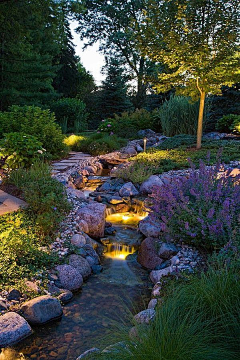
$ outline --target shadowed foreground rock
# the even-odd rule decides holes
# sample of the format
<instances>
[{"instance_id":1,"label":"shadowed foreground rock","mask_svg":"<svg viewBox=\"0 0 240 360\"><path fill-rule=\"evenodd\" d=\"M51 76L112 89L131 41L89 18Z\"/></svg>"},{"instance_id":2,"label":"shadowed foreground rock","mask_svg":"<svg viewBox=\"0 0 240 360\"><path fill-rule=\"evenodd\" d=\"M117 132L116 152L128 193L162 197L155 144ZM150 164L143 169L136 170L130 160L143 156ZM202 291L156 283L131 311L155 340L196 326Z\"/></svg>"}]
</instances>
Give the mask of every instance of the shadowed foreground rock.
<instances>
[{"instance_id":1,"label":"shadowed foreground rock","mask_svg":"<svg viewBox=\"0 0 240 360\"><path fill-rule=\"evenodd\" d=\"M62 308L59 300L50 296L41 296L24 303L21 309L22 313L25 319L31 324L43 324L56 319L60 318L62 315Z\"/></svg>"},{"instance_id":2,"label":"shadowed foreground rock","mask_svg":"<svg viewBox=\"0 0 240 360\"><path fill-rule=\"evenodd\" d=\"M9 312L0 317L0 347L4 347L9 346L15 344L30 335L31 335L32 331L30 326L26 320L22 317L16 313L12 312Z\"/></svg>"},{"instance_id":3,"label":"shadowed foreground rock","mask_svg":"<svg viewBox=\"0 0 240 360\"><path fill-rule=\"evenodd\" d=\"M138 262L144 267L152 270L156 268L156 266L160 265L164 262L163 261L158 255L158 249L160 246L160 240L156 238L148 237L141 243L140 248L138 254Z\"/></svg>"}]
</instances>

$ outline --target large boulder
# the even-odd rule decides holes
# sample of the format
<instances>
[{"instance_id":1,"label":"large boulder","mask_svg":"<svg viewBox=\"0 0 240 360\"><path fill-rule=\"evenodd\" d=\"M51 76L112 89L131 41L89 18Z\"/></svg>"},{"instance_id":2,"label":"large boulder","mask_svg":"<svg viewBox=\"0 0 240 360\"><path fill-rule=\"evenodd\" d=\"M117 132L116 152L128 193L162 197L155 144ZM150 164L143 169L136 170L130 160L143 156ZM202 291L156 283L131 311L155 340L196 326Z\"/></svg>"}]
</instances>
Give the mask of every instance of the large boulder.
<instances>
[{"instance_id":1,"label":"large boulder","mask_svg":"<svg viewBox=\"0 0 240 360\"><path fill-rule=\"evenodd\" d=\"M149 138L155 136L156 134L153 130L149 129L147 129L143 130L138 131L138 133L137 134L139 138L143 138L145 137Z\"/></svg>"},{"instance_id":2,"label":"large boulder","mask_svg":"<svg viewBox=\"0 0 240 360\"><path fill-rule=\"evenodd\" d=\"M31 324L43 324L53 320L58 319L62 316L62 308L59 300L55 298L50 296L45 295L33 299L26 302L22 305L21 310L22 313L25 319Z\"/></svg>"},{"instance_id":3,"label":"large boulder","mask_svg":"<svg viewBox=\"0 0 240 360\"><path fill-rule=\"evenodd\" d=\"M139 193L135 186L134 186L132 182L128 182L123 185L119 191L119 195L122 197L126 197L137 196L139 195Z\"/></svg>"},{"instance_id":4,"label":"large boulder","mask_svg":"<svg viewBox=\"0 0 240 360\"><path fill-rule=\"evenodd\" d=\"M126 158L137 155L137 152L134 146L127 146L129 147L124 148L121 153L120 156L120 158Z\"/></svg>"},{"instance_id":5,"label":"large boulder","mask_svg":"<svg viewBox=\"0 0 240 360\"><path fill-rule=\"evenodd\" d=\"M106 205L99 203L92 203L83 207L78 211L78 215L80 220L83 220L87 223L88 227L88 235L93 237L94 238L100 238L104 236L105 220L105 215Z\"/></svg>"},{"instance_id":6,"label":"large boulder","mask_svg":"<svg viewBox=\"0 0 240 360\"><path fill-rule=\"evenodd\" d=\"M170 259L170 258L178 253L178 249L177 248L174 244L170 243L162 243L162 244L159 250L158 254L161 258L166 260Z\"/></svg>"},{"instance_id":7,"label":"large boulder","mask_svg":"<svg viewBox=\"0 0 240 360\"><path fill-rule=\"evenodd\" d=\"M163 181L156 175L151 175L147 180L143 182L140 188L140 192L143 194L151 194L153 191L155 187L161 187L163 185Z\"/></svg>"},{"instance_id":8,"label":"large boulder","mask_svg":"<svg viewBox=\"0 0 240 360\"><path fill-rule=\"evenodd\" d=\"M0 348L9 346L13 345L22 340L28 336L31 335L32 331L30 326L26 320L18 314L14 312L10 312L0 316Z\"/></svg>"},{"instance_id":9,"label":"large boulder","mask_svg":"<svg viewBox=\"0 0 240 360\"><path fill-rule=\"evenodd\" d=\"M154 219L149 216L147 216L147 217L140 221L139 224L139 229L142 234L143 234L147 237L155 237L155 238L159 237L159 236L161 232L161 226L160 222L156 219Z\"/></svg>"},{"instance_id":10,"label":"large boulder","mask_svg":"<svg viewBox=\"0 0 240 360\"><path fill-rule=\"evenodd\" d=\"M91 268L87 260L82 257L82 256L74 254L73 254L69 256L69 265L75 268L82 276L84 280L88 278L91 274Z\"/></svg>"},{"instance_id":11,"label":"large boulder","mask_svg":"<svg viewBox=\"0 0 240 360\"><path fill-rule=\"evenodd\" d=\"M76 291L80 289L83 283L83 278L79 271L70 265L60 265L56 267L57 272L58 270L58 275L61 287L68 290L72 291Z\"/></svg>"},{"instance_id":12,"label":"large boulder","mask_svg":"<svg viewBox=\"0 0 240 360\"><path fill-rule=\"evenodd\" d=\"M141 243L138 254L138 262L144 267L151 270L155 269L156 266L160 265L164 262L163 261L158 255L158 250L160 246L160 242L159 239L148 237Z\"/></svg>"}]
</instances>

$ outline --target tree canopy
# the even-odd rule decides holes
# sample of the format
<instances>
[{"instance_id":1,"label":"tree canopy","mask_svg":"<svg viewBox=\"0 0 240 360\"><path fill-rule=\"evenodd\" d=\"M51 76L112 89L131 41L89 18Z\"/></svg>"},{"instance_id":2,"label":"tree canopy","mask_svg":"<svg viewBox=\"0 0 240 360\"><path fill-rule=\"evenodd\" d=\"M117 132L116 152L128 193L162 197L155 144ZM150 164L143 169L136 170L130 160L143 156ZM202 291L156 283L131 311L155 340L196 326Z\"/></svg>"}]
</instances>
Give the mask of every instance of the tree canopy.
<instances>
[{"instance_id":1,"label":"tree canopy","mask_svg":"<svg viewBox=\"0 0 240 360\"><path fill-rule=\"evenodd\" d=\"M200 94L200 102L197 147L201 147L202 125L202 119L205 97L209 93L213 94L219 92L222 85L230 85L237 81L239 77L238 64L239 66L238 45L239 23L239 5L238 0L227 1L223 0L170 0L166 1L152 0L147 0L141 23L139 35L140 46L144 55L155 61L165 64L167 71L158 74L158 86L159 91L168 90L173 86L182 92L195 97Z\"/></svg>"}]
</instances>

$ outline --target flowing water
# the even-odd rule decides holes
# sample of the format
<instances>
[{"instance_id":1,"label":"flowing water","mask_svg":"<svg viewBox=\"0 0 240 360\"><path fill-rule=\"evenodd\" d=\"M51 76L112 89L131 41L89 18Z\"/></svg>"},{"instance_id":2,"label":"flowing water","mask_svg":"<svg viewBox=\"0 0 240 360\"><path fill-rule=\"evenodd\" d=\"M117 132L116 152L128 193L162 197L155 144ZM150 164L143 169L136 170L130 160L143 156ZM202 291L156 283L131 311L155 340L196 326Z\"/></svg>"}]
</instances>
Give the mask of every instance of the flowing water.
<instances>
[{"instance_id":1,"label":"flowing water","mask_svg":"<svg viewBox=\"0 0 240 360\"><path fill-rule=\"evenodd\" d=\"M33 328L34 334L14 347L1 350L0 360L34 359L39 360L75 360L81 353L90 348L98 346L102 347L105 340L108 345L117 340L111 338L111 334L120 326L131 326L132 313L136 313L145 308L150 295L148 275L137 262L135 253L141 241L141 236L135 227L146 214L139 210L139 214L130 212L119 214L114 213L113 209L110 209L106 220L112 222L117 232L103 240L105 247L105 253L102 259L103 272L91 276L83 286L81 292L75 295L73 300L63 308L63 317L58 321ZM99 177L93 177L92 181L85 190L87 197L99 185L98 181L103 182L108 173L101 173Z\"/></svg>"},{"instance_id":2,"label":"flowing water","mask_svg":"<svg viewBox=\"0 0 240 360\"><path fill-rule=\"evenodd\" d=\"M75 360L83 352L89 348L101 345L103 341L110 333L115 331L118 325L131 325L131 318L129 310L135 313L145 308L149 294L147 274L140 266L137 262L135 255L126 256L134 253L137 248L140 241L141 237L135 228L124 225L116 225L117 230L115 236L109 236L106 245L106 252L102 262L103 268L103 272L89 278L82 288L81 292L74 296L74 300L64 307L64 313L62 319L56 322L47 324L43 326L34 328L34 334L18 345L10 349L1 350L0 360L26 359L49 360L53 359L62 360ZM107 339L109 345L112 339Z\"/></svg>"}]
</instances>

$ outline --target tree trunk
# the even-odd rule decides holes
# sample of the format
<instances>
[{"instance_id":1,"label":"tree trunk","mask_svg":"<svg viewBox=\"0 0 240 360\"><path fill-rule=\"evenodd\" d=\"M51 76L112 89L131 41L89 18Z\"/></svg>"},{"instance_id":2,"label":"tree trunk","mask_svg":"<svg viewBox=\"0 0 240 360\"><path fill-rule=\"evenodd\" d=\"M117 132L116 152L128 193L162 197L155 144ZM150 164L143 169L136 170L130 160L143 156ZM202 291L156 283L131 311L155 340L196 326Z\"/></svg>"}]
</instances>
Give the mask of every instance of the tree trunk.
<instances>
[{"instance_id":1,"label":"tree trunk","mask_svg":"<svg viewBox=\"0 0 240 360\"><path fill-rule=\"evenodd\" d=\"M203 128L203 121L204 107L206 94L203 90L201 93L200 100L199 110L198 121L197 138L197 147L195 148L200 149L201 147L202 138Z\"/></svg>"},{"instance_id":2,"label":"tree trunk","mask_svg":"<svg viewBox=\"0 0 240 360\"><path fill-rule=\"evenodd\" d=\"M139 109L143 107L146 99L146 86L143 82L144 76L144 67L145 61L144 57L141 57L139 67L138 77L137 82L137 92L134 105L135 107L135 108Z\"/></svg>"}]
</instances>

